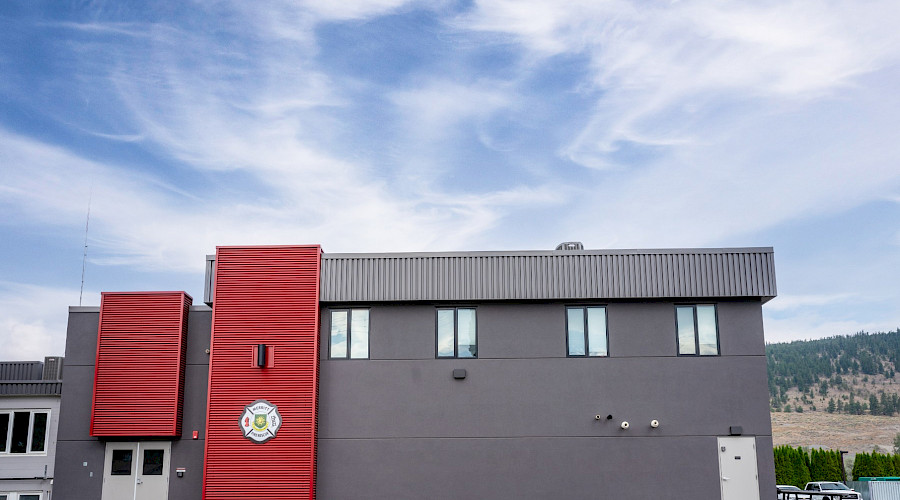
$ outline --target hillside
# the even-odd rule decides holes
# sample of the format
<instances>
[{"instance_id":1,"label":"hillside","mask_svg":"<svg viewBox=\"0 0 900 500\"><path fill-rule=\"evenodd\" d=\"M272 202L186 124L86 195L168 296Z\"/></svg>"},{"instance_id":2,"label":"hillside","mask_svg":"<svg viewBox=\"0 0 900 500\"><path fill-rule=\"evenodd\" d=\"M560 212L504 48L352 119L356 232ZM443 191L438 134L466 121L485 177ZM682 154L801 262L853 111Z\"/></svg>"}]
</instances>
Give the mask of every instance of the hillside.
<instances>
[{"instance_id":1,"label":"hillside","mask_svg":"<svg viewBox=\"0 0 900 500\"><path fill-rule=\"evenodd\" d=\"M871 452L877 448L882 452L892 452L894 438L900 431L900 416L889 417L885 416L834 414L819 411L799 413L772 413L773 441L775 446L785 445L850 451L848 459L852 459L856 453Z\"/></svg>"},{"instance_id":2,"label":"hillside","mask_svg":"<svg viewBox=\"0 0 900 500\"><path fill-rule=\"evenodd\" d=\"M900 414L900 382L895 374L900 361L900 328L895 331L883 333L858 333L854 335L767 345L768 378L772 412L823 412L835 414L889 416Z\"/></svg>"}]
</instances>

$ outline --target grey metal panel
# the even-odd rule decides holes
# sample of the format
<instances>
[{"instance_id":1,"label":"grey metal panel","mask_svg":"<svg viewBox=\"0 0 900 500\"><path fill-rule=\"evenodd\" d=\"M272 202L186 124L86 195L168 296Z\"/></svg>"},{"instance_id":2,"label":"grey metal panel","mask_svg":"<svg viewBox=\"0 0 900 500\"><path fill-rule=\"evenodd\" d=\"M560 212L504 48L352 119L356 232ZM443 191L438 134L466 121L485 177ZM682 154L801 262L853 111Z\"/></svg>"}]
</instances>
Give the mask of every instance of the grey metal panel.
<instances>
[{"instance_id":1,"label":"grey metal panel","mask_svg":"<svg viewBox=\"0 0 900 500\"><path fill-rule=\"evenodd\" d=\"M52 381L61 380L63 375L64 357L56 356L49 356L44 358L44 363L43 368L42 379L46 381Z\"/></svg>"},{"instance_id":2,"label":"grey metal panel","mask_svg":"<svg viewBox=\"0 0 900 500\"><path fill-rule=\"evenodd\" d=\"M206 256L205 276L204 287L204 301L207 305L211 305L213 301L214 272L215 262L215 254Z\"/></svg>"},{"instance_id":3,"label":"grey metal panel","mask_svg":"<svg viewBox=\"0 0 900 500\"><path fill-rule=\"evenodd\" d=\"M323 254L320 299L325 302L430 301L588 299L695 298L758 297L766 301L776 295L773 252L770 247L732 249L586 251L548 252L490 252L367 254Z\"/></svg>"},{"instance_id":4,"label":"grey metal panel","mask_svg":"<svg viewBox=\"0 0 900 500\"><path fill-rule=\"evenodd\" d=\"M870 482L869 488L872 500L888 500L900 498L900 483L893 481L879 481L875 482Z\"/></svg>"},{"instance_id":5,"label":"grey metal panel","mask_svg":"<svg viewBox=\"0 0 900 500\"><path fill-rule=\"evenodd\" d=\"M42 380L43 363L39 361L9 361L7 362L0 362L0 380L7 381L15 381L38 380Z\"/></svg>"},{"instance_id":6,"label":"grey metal panel","mask_svg":"<svg viewBox=\"0 0 900 500\"><path fill-rule=\"evenodd\" d=\"M59 396L61 393L62 382L28 381L20 381L18 382L0 382L0 395L5 396L40 396L44 395L55 396Z\"/></svg>"}]
</instances>

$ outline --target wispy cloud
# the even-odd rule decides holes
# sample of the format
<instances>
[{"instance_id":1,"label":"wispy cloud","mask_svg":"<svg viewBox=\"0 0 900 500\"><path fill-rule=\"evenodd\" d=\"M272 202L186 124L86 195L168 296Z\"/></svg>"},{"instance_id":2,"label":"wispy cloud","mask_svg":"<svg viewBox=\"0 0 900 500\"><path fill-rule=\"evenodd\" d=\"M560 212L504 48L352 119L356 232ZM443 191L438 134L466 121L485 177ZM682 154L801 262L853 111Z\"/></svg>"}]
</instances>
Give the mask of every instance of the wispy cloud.
<instances>
[{"instance_id":1,"label":"wispy cloud","mask_svg":"<svg viewBox=\"0 0 900 500\"><path fill-rule=\"evenodd\" d=\"M609 156L626 141L646 145L669 145L708 140L696 124L707 117L710 109L731 102L755 101L751 108L762 105L762 113L777 112L769 105L782 106L830 95L857 84L855 78L897 63L900 58L900 36L893 27L900 10L894 1L875 2L861 9L857 2L822 2L796 1L773 4L750 4L738 2L675 2L644 5L620 1L572 1L563 9L540 2L485 1L477 2L475 10L458 21L465 28L506 34L530 50L530 56L539 60L566 53L581 53L590 57L594 84L603 90L592 119L562 153L574 161L591 167L606 168L617 162Z\"/></svg>"},{"instance_id":2,"label":"wispy cloud","mask_svg":"<svg viewBox=\"0 0 900 500\"><path fill-rule=\"evenodd\" d=\"M835 294L794 295L780 295L771 301L767 303L765 307L769 311L785 311L800 308L814 306L819 306L838 303L845 303L854 297L854 294L848 293L839 293Z\"/></svg>"},{"instance_id":3,"label":"wispy cloud","mask_svg":"<svg viewBox=\"0 0 900 500\"><path fill-rule=\"evenodd\" d=\"M249 193L233 193L227 197L205 195L196 189L188 193L146 174L135 173L115 165L103 165L77 156L66 150L0 131L0 161L17 167L0 172L1 202L15 205L28 217L20 222L75 226L82 223L87 195L93 188L91 228L92 263L110 265L126 265L155 270L197 271L199 258L217 245L316 241L344 250L421 250L429 248L465 248L467 240L497 224L505 212L525 205L556 202L555 194L543 189L513 189L480 195L451 196L434 189L402 200L392 195L384 182L368 177L360 168L293 145L260 144L274 151L260 151L263 163L249 163L255 183L263 188ZM265 163L268 154L274 155L271 163Z\"/></svg>"},{"instance_id":4,"label":"wispy cloud","mask_svg":"<svg viewBox=\"0 0 900 500\"><path fill-rule=\"evenodd\" d=\"M863 331L871 333L893 331L900 327L900 314L880 321L868 321L849 318L839 319L824 319L813 312L779 318L765 315L765 339L767 343L788 342L795 340L806 340L833 336L848 335Z\"/></svg>"}]
</instances>

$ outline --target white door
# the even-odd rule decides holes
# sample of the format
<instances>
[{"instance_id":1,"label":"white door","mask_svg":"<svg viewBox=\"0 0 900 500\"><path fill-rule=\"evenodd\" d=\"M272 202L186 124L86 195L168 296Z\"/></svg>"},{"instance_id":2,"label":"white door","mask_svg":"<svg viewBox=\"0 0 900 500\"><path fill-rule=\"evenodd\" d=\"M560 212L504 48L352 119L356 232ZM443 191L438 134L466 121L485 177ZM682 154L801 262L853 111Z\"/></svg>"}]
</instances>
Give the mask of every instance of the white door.
<instances>
[{"instance_id":1,"label":"white door","mask_svg":"<svg viewBox=\"0 0 900 500\"><path fill-rule=\"evenodd\" d=\"M719 470L722 500L759 500L759 491L755 437L718 437Z\"/></svg>"},{"instance_id":2,"label":"white door","mask_svg":"<svg viewBox=\"0 0 900 500\"><path fill-rule=\"evenodd\" d=\"M108 442L106 446L102 500L163 500L167 499L171 443L166 441L146 441L144 442Z\"/></svg>"}]
</instances>

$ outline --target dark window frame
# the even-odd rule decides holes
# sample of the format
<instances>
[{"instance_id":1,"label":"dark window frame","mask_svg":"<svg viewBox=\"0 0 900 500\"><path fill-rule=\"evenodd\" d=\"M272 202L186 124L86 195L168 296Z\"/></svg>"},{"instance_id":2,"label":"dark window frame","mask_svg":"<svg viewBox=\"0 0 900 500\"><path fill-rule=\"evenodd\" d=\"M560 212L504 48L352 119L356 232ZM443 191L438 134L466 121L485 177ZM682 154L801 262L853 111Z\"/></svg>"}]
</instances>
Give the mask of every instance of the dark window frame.
<instances>
[{"instance_id":1,"label":"dark window frame","mask_svg":"<svg viewBox=\"0 0 900 500\"><path fill-rule=\"evenodd\" d=\"M143 450L142 448L141 465L142 476L153 475L157 475L162 476L164 471L163 469L165 464L165 449L155 448L148 448ZM155 459L149 462L150 467L148 470L148 452L153 453L158 451L159 463L155 463ZM155 458L151 456L150 458Z\"/></svg>"},{"instance_id":2,"label":"dark window frame","mask_svg":"<svg viewBox=\"0 0 900 500\"><path fill-rule=\"evenodd\" d=\"M604 304L590 305L579 305L567 305L564 310L565 318L565 327L566 357L575 358L610 358L609 334L608 305ZM604 333L606 342L606 355L590 355L590 345L589 341L590 333L588 329L588 318L587 309L591 308L604 309L604 323L605 329ZM571 309L581 309L583 312L582 317L585 354L571 354L569 342L569 316L568 311Z\"/></svg>"},{"instance_id":3,"label":"dark window frame","mask_svg":"<svg viewBox=\"0 0 900 500\"><path fill-rule=\"evenodd\" d=\"M135 450L123 448L121 449L113 449L110 458L110 476L131 476L135 470ZM122 458L117 459L116 456L117 452L121 452L122 455L128 453L128 472L126 473L123 468L116 468L116 466L126 461Z\"/></svg>"},{"instance_id":4,"label":"dark window frame","mask_svg":"<svg viewBox=\"0 0 900 500\"><path fill-rule=\"evenodd\" d=\"M51 410L40 408L8 408L0 410L0 415L6 416L7 420L7 431L1 442L5 442L5 447L0 450L0 456L44 456L48 454L47 446L50 435ZM25 438L25 447L23 452L13 452L13 437L16 431L15 424L15 413L28 413L28 421ZM46 415L43 437L43 450L35 451L32 449L34 444L35 419L37 414L42 414Z\"/></svg>"},{"instance_id":5,"label":"dark window frame","mask_svg":"<svg viewBox=\"0 0 900 500\"><path fill-rule=\"evenodd\" d=\"M371 330L372 322L371 307L336 307L329 309L328 342L328 359L337 360L368 360L371 356ZM368 311L368 327L366 333L366 337L367 353L366 357L351 357L352 335L352 319L353 311L359 311L361 310ZM334 312L347 312L347 329L346 352L344 356L334 356L332 353L331 330L333 326Z\"/></svg>"},{"instance_id":6,"label":"dark window frame","mask_svg":"<svg viewBox=\"0 0 900 500\"><path fill-rule=\"evenodd\" d=\"M706 357L721 356L721 344L720 333L718 325L718 308L716 303L676 303L674 308L675 322L676 352L677 356L692 357ZM700 338L697 310L697 306L711 306L713 310L714 323L716 336L716 354L701 354L699 336ZM694 352L689 354L681 353L681 345L678 324L678 307L690 307L692 311L693 323Z\"/></svg>"},{"instance_id":7,"label":"dark window frame","mask_svg":"<svg viewBox=\"0 0 900 500\"><path fill-rule=\"evenodd\" d=\"M477 307L473 306L439 306L435 308L435 349L434 351L436 359L478 359L478 337L479 323L477 319ZM458 328L459 324L458 317L458 313L460 309L465 310L473 310L475 321L474 343L476 352L473 356L460 358L459 353L459 335ZM451 310L454 312L453 317L453 356L444 355L440 355L439 350L439 345L440 341L439 334L439 315L441 310Z\"/></svg>"}]
</instances>

